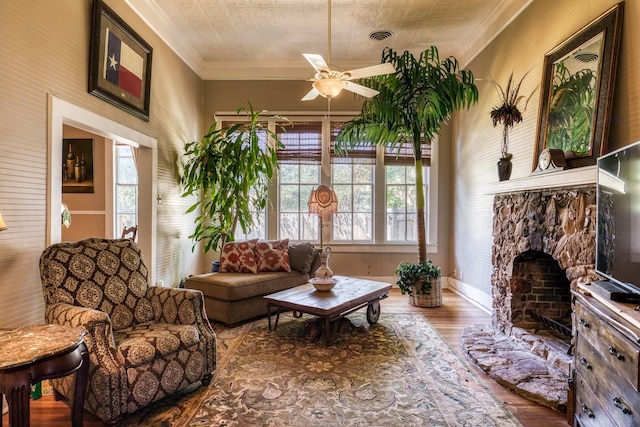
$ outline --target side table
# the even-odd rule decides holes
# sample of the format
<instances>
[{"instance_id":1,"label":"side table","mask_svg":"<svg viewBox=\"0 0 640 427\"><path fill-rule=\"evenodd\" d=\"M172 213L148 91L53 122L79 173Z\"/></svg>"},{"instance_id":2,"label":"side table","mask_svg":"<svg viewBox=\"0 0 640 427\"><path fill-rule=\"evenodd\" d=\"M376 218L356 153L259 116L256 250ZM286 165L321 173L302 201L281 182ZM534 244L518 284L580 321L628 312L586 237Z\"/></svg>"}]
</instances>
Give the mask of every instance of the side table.
<instances>
[{"instance_id":1,"label":"side table","mask_svg":"<svg viewBox=\"0 0 640 427\"><path fill-rule=\"evenodd\" d=\"M0 329L0 400L5 393L9 407L9 423L11 427L30 426L30 397L31 385L39 381L66 376L76 372L76 377L72 407L72 427L81 427L83 423L83 415L84 399L87 383L89 364L89 355L84 340L85 328L53 324L47 324L7 329ZM0 416L0 427L2 427L2 420Z\"/></svg>"}]
</instances>

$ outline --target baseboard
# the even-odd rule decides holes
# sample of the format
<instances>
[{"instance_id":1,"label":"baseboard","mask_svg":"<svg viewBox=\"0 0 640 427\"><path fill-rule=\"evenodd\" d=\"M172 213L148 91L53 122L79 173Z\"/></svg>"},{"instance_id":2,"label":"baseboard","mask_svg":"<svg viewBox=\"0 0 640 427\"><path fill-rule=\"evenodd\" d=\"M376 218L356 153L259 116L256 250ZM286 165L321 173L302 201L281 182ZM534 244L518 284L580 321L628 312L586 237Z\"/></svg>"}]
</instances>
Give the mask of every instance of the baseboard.
<instances>
[{"instance_id":1,"label":"baseboard","mask_svg":"<svg viewBox=\"0 0 640 427\"><path fill-rule=\"evenodd\" d=\"M448 288L477 307L484 311L488 314L492 314L492 296L489 294L458 280L451 278L447 278Z\"/></svg>"}]
</instances>

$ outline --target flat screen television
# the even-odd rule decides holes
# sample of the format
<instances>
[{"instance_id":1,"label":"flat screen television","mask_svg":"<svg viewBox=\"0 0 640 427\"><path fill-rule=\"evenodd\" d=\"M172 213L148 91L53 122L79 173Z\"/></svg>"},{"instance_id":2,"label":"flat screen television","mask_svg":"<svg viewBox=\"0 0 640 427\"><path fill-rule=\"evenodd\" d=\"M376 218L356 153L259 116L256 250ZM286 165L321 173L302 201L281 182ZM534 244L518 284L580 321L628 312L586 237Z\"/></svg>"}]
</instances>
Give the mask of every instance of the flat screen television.
<instances>
[{"instance_id":1,"label":"flat screen television","mask_svg":"<svg viewBox=\"0 0 640 427\"><path fill-rule=\"evenodd\" d=\"M597 161L598 174L597 183L597 229L596 252L596 272L614 286L622 289L622 293L629 293L628 300L637 301L640 296L640 141L600 157Z\"/></svg>"}]
</instances>

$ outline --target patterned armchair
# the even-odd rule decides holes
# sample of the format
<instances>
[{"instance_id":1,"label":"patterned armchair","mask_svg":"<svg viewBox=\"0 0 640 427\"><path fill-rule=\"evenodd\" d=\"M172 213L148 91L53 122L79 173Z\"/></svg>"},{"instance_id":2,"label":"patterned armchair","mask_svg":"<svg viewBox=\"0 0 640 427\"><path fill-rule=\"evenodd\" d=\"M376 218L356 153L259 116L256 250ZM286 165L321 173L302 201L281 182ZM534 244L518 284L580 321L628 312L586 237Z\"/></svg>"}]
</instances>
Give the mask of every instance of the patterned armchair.
<instances>
[{"instance_id":1,"label":"patterned armchair","mask_svg":"<svg viewBox=\"0 0 640 427\"><path fill-rule=\"evenodd\" d=\"M109 424L116 424L123 414L131 413L157 400L199 381L206 386L210 383L216 363L216 338L205 313L203 296L200 291L152 286L148 284L148 272L139 248L133 240L93 238L77 242L54 244L44 251L40 259L40 270L46 307L45 312L46 322L83 326L89 332L84 339L90 354L89 380L84 407ZM73 377L51 380L56 393L73 398Z\"/></svg>"}]
</instances>

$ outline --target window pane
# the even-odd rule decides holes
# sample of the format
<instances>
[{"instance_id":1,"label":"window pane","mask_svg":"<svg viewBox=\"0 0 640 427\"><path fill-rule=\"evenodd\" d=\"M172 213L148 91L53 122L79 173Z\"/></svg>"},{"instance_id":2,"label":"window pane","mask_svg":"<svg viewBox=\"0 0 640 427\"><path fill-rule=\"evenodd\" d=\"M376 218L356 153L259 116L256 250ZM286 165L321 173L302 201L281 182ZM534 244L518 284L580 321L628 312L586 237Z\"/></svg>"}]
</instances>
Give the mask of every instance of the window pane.
<instances>
[{"instance_id":1,"label":"window pane","mask_svg":"<svg viewBox=\"0 0 640 427\"><path fill-rule=\"evenodd\" d=\"M318 221L317 215L308 215L308 201L311 191L319 185L320 179L320 165L291 163L295 160L290 158L287 164L281 164L279 187L279 237L294 240L305 240L318 241L319 237L317 225Z\"/></svg>"},{"instance_id":2,"label":"window pane","mask_svg":"<svg viewBox=\"0 0 640 427\"><path fill-rule=\"evenodd\" d=\"M397 212L406 213L406 197L405 193L406 187L404 186L399 186L387 186L387 213L393 213Z\"/></svg>"},{"instance_id":3,"label":"window pane","mask_svg":"<svg viewBox=\"0 0 640 427\"><path fill-rule=\"evenodd\" d=\"M116 199L117 213L131 213L135 214L136 210L136 202L137 198L136 196L137 190L137 186L122 186L118 185L116 193Z\"/></svg>"},{"instance_id":4,"label":"window pane","mask_svg":"<svg viewBox=\"0 0 640 427\"><path fill-rule=\"evenodd\" d=\"M288 238L292 240L300 240L300 232L299 234L300 226L300 215L296 213L294 214L284 213L280 213L280 239Z\"/></svg>"},{"instance_id":5,"label":"window pane","mask_svg":"<svg viewBox=\"0 0 640 427\"><path fill-rule=\"evenodd\" d=\"M415 166L386 166L386 171L385 175L387 179L386 188L386 241L412 242L417 241L417 218L415 176ZM423 176L428 180L428 168L423 168Z\"/></svg>"},{"instance_id":6,"label":"window pane","mask_svg":"<svg viewBox=\"0 0 640 427\"><path fill-rule=\"evenodd\" d=\"M334 184L345 183L352 183L352 166L354 165L348 164L332 164L332 180Z\"/></svg>"},{"instance_id":7,"label":"window pane","mask_svg":"<svg viewBox=\"0 0 640 427\"><path fill-rule=\"evenodd\" d=\"M300 209L299 200L299 187L296 185L282 185L280 188L280 208L281 212L298 212Z\"/></svg>"},{"instance_id":8,"label":"window pane","mask_svg":"<svg viewBox=\"0 0 640 427\"><path fill-rule=\"evenodd\" d=\"M332 178L334 182L333 186L338 199L338 219L333 224L333 240L364 241L373 241L373 165L353 163L349 164L335 163L332 166Z\"/></svg>"},{"instance_id":9,"label":"window pane","mask_svg":"<svg viewBox=\"0 0 640 427\"><path fill-rule=\"evenodd\" d=\"M116 219L117 223L117 227L118 233L116 233L116 236L121 237L121 232L123 228L128 228L136 224L136 214L118 214Z\"/></svg>"},{"instance_id":10,"label":"window pane","mask_svg":"<svg viewBox=\"0 0 640 427\"><path fill-rule=\"evenodd\" d=\"M280 182L283 183L295 183L299 182L299 165L295 164L279 164Z\"/></svg>"},{"instance_id":11,"label":"window pane","mask_svg":"<svg viewBox=\"0 0 640 427\"><path fill-rule=\"evenodd\" d=\"M354 197L354 201L353 212L365 212L369 213L372 212L372 185L354 185L353 188Z\"/></svg>"}]
</instances>

